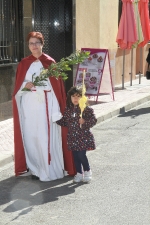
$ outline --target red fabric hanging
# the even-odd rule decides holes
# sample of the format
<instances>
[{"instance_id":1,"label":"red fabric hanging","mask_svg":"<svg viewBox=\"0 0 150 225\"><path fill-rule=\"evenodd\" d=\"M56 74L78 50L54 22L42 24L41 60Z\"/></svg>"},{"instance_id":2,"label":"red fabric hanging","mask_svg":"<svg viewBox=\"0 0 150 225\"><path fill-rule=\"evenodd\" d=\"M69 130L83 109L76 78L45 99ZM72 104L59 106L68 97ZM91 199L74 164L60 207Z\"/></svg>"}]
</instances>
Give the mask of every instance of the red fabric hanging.
<instances>
[{"instance_id":1,"label":"red fabric hanging","mask_svg":"<svg viewBox=\"0 0 150 225\"><path fill-rule=\"evenodd\" d=\"M139 11L141 23L143 33L144 41L139 44L138 46L142 47L146 45L144 44L147 44L150 39L150 27L149 12L148 6L149 2L149 0L140 0L138 4L139 4Z\"/></svg>"},{"instance_id":2,"label":"red fabric hanging","mask_svg":"<svg viewBox=\"0 0 150 225\"><path fill-rule=\"evenodd\" d=\"M116 41L119 45L121 49L131 49L132 45L137 41L138 41L137 31L136 27L136 23L134 14L133 5L133 0L122 0L123 4L122 9L122 13L119 25L118 32L117 36Z\"/></svg>"}]
</instances>

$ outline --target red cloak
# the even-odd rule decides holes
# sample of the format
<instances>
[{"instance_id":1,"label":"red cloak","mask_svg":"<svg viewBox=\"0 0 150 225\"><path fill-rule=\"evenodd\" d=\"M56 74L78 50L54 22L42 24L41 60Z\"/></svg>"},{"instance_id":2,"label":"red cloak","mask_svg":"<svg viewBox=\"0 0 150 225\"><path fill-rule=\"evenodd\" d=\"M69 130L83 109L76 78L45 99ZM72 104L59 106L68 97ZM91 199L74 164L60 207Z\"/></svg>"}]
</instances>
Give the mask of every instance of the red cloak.
<instances>
[{"instance_id":1,"label":"red cloak","mask_svg":"<svg viewBox=\"0 0 150 225\"><path fill-rule=\"evenodd\" d=\"M15 172L16 176L20 175L21 174L25 171L27 170L26 163L25 154L24 150L22 137L21 133L20 124L17 105L15 98L16 93L17 93L21 86L24 80L26 73L30 66L37 58L36 58L32 55L30 55L30 56L23 59L22 60L19 64L17 69L16 76L15 86L13 94L13 109L14 129L14 152L15 168ZM67 143L67 128L63 127L62 128L62 144L64 160L64 166L69 175L74 175L76 171L75 170L73 159L72 152L68 150ZM66 95L65 91L64 84L61 78L57 79L53 77L49 77L50 81L60 106L61 114L62 112L63 115L66 104ZM55 62L51 57L43 53L39 58L39 59L46 70L51 63Z\"/></svg>"}]
</instances>

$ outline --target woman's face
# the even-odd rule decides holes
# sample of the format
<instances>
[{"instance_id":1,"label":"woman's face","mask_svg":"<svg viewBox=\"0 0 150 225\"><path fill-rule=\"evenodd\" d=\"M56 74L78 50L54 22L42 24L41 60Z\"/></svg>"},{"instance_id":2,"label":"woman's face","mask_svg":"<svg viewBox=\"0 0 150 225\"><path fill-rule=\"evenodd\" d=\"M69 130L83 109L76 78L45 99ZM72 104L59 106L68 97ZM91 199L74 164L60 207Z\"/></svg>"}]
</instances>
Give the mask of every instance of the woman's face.
<instances>
[{"instance_id":1,"label":"woman's face","mask_svg":"<svg viewBox=\"0 0 150 225\"><path fill-rule=\"evenodd\" d=\"M30 38L29 41L29 49L33 55L41 54L42 52L43 45L40 41L39 39L35 38Z\"/></svg>"}]
</instances>

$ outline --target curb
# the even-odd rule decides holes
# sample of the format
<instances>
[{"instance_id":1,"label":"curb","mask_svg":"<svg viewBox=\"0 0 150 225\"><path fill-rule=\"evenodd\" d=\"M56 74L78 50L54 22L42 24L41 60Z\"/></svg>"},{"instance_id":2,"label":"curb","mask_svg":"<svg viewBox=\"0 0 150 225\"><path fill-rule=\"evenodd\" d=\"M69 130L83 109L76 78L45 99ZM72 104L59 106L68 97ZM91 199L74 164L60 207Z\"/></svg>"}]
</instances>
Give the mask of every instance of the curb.
<instances>
[{"instance_id":1,"label":"curb","mask_svg":"<svg viewBox=\"0 0 150 225\"><path fill-rule=\"evenodd\" d=\"M6 166L5 165L10 163L13 162L14 162L14 155L13 154L9 155L11 156L5 157L5 159L0 160L0 167Z\"/></svg>"},{"instance_id":2,"label":"curb","mask_svg":"<svg viewBox=\"0 0 150 225\"><path fill-rule=\"evenodd\" d=\"M125 113L138 106L146 102L150 101L150 94L147 95L147 96L137 99L137 100L125 105L119 107L113 110L112 110L109 112L102 115L98 114L100 115L97 115L97 124L98 124L105 121L106 120L110 119L119 115L123 115Z\"/></svg>"}]
</instances>

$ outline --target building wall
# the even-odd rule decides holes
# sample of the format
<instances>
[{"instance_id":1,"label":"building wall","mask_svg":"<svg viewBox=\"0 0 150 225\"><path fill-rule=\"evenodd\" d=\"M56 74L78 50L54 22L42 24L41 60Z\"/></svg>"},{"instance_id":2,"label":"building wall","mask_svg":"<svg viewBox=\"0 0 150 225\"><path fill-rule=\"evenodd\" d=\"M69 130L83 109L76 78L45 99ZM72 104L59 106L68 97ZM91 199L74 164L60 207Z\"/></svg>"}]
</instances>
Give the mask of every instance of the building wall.
<instances>
[{"instance_id":1,"label":"building wall","mask_svg":"<svg viewBox=\"0 0 150 225\"><path fill-rule=\"evenodd\" d=\"M19 63L13 63L9 64L6 64L0 65L0 121L7 119L12 117L12 95L14 87L15 77L16 71L18 64ZM32 0L24 0L23 3L23 18L24 30L23 37L24 35L24 40L26 40L26 37L29 32L32 31ZM29 55L30 51L29 53L28 47L26 41L24 41L24 56L25 56Z\"/></svg>"},{"instance_id":2,"label":"building wall","mask_svg":"<svg viewBox=\"0 0 150 225\"><path fill-rule=\"evenodd\" d=\"M132 79L135 79L140 70L140 72L145 74L146 67L146 63L145 59L148 52L148 46L144 47L141 51L140 48L134 49L132 53L131 50L123 50L119 48L116 42L116 38L118 30L118 0L107 0L103 1L99 0L76 0L76 48L79 49L86 47L87 48L94 48L109 49L110 60L112 73L113 82L114 86L122 83L122 78L124 73L124 82L130 81L132 72Z\"/></svg>"},{"instance_id":3,"label":"building wall","mask_svg":"<svg viewBox=\"0 0 150 225\"><path fill-rule=\"evenodd\" d=\"M85 0L87 1L81 0L76 0L76 48L79 49L82 47L88 47L95 48L100 45L100 29L99 31L100 23L100 11L99 13L100 5L100 1L98 0L94 0L94 2L93 4L93 0Z\"/></svg>"},{"instance_id":4,"label":"building wall","mask_svg":"<svg viewBox=\"0 0 150 225\"><path fill-rule=\"evenodd\" d=\"M8 65L0 65L0 121L8 119L12 117L12 95L14 87L15 77L15 75L17 64L13 63Z\"/></svg>"}]
</instances>

